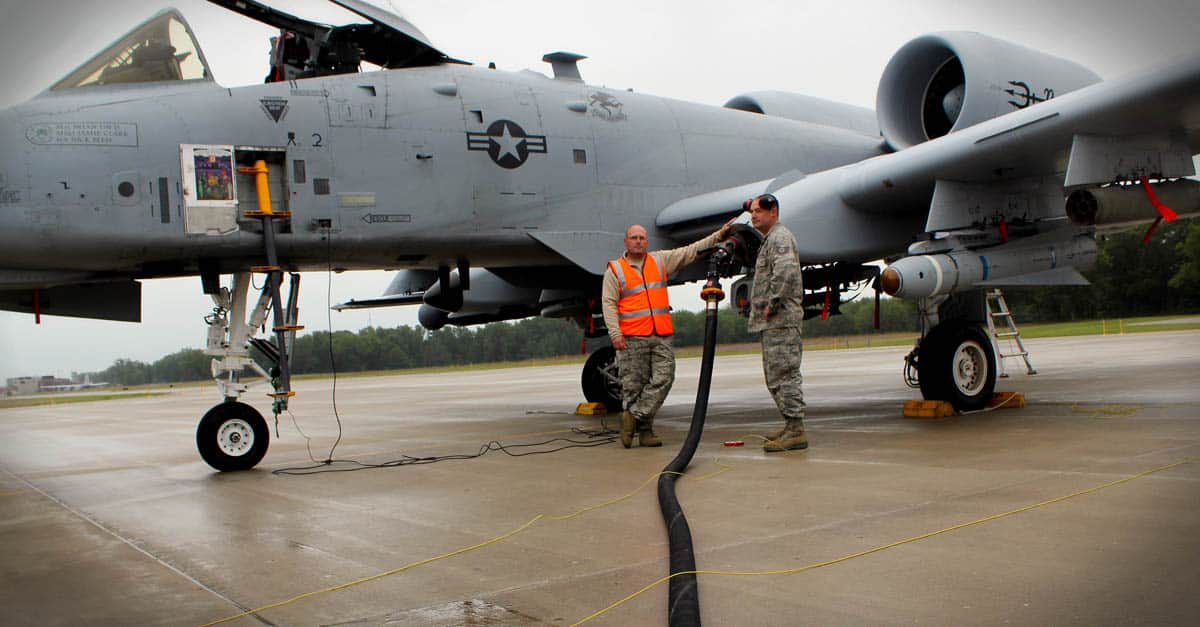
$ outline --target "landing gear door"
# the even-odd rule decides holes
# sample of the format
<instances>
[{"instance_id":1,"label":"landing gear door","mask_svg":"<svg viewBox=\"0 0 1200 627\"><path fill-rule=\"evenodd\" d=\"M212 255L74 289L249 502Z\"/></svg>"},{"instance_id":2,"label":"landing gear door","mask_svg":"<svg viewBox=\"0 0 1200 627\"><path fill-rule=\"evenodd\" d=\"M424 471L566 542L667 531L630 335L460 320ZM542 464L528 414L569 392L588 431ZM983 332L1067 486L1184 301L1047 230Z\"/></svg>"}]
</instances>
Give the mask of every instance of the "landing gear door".
<instances>
[{"instance_id":1,"label":"landing gear door","mask_svg":"<svg viewBox=\"0 0 1200 627\"><path fill-rule=\"evenodd\" d=\"M233 145L185 145L180 146L182 177L182 192L185 232L190 235L203 235L218 236L231 234L238 230L237 216L238 204L236 165Z\"/></svg>"}]
</instances>

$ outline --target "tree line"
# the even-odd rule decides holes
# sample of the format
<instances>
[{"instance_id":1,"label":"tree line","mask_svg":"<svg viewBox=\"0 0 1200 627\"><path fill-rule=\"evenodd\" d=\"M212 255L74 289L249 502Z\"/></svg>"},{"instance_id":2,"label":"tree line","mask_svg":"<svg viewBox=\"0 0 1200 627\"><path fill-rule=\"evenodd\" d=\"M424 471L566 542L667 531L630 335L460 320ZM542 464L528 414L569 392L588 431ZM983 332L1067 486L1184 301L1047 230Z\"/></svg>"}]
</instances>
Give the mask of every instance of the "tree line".
<instances>
[{"instance_id":1,"label":"tree line","mask_svg":"<svg viewBox=\"0 0 1200 627\"><path fill-rule=\"evenodd\" d=\"M1156 228L1150 244L1142 246L1143 232L1127 232L1101 238L1096 268L1085 274L1093 283L1086 287L1049 287L1004 291L1018 323L1120 317L1200 311L1200 225L1179 221ZM432 332L418 326L370 327L357 331L315 332L297 337L293 350L292 372L299 374L385 370L523 360L583 353L584 345L580 328L569 320L534 318L513 322L498 322L471 328L448 327ZM126 385L204 380L210 377L210 358L199 349L184 349L151 363L121 358L103 371L91 373L92 379ZM823 321L814 319L803 325L804 337L852 335L874 333L874 292L866 287L858 299L841 305L840 314ZM919 325L915 302L885 298L880 301L881 332L916 332ZM675 346L702 346L706 315L702 312L677 311L672 314L675 331ZM718 315L718 342L722 344L757 342L757 335L747 332L746 321L723 302Z\"/></svg>"},{"instance_id":2,"label":"tree line","mask_svg":"<svg viewBox=\"0 0 1200 627\"><path fill-rule=\"evenodd\" d=\"M1096 267L1084 274L1092 283L1086 287L1044 287L1005 291L1006 298L1018 321L1042 322L1171 314L1200 311L1200 224L1193 220L1179 220L1156 227L1147 245L1141 244L1146 230L1127 231L1103 237L1099 243Z\"/></svg>"}]
</instances>

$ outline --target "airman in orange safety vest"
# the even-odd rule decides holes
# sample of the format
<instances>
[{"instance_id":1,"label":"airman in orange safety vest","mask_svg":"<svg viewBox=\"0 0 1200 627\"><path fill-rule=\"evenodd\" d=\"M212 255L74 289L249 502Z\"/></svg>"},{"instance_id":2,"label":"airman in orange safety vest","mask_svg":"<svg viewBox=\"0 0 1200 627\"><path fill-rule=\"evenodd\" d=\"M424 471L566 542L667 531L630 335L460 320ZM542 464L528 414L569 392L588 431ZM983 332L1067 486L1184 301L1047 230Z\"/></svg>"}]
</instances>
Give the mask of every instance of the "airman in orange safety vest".
<instances>
[{"instance_id":1,"label":"airman in orange safety vest","mask_svg":"<svg viewBox=\"0 0 1200 627\"><path fill-rule=\"evenodd\" d=\"M625 448L631 447L636 430L640 446L662 446L662 441L652 430L654 416L663 403L674 381L675 360L670 341L673 331L667 287L671 276L695 260L702 250L713 247L724 238L732 220L711 235L685 247L647 253L647 230L637 223L626 230L624 241L626 250L623 256L609 262L604 274L602 298L604 320L617 355L625 411L622 416L621 441Z\"/></svg>"}]
</instances>

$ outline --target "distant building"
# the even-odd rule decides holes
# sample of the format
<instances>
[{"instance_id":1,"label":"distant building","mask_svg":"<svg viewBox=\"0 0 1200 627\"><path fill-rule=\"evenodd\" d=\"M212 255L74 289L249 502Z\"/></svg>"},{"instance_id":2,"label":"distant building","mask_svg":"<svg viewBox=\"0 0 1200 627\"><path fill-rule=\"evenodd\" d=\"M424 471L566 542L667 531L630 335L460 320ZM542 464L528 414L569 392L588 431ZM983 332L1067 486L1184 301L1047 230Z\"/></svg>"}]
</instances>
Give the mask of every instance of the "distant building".
<instances>
[{"instance_id":1,"label":"distant building","mask_svg":"<svg viewBox=\"0 0 1200 627\"><path fill-rule=\"evenodd\" d=\"M40 389L41 378L37 377L17 377L6 379L6 387L9 395L21 395L37 393Z\"/></svg>"},{"instance_id":2,"label":"distant building","mask_svg":"<svg viewBox=\"0 0 1200 627\"><path fill-rule=\"evenodd\" d=\"M68 379L59 378L52 375L46 375L39 377L26 376L6 379L7 395L23 395L49 391L62 391L76 389L81 389L85 387L97 387L93 383L75 383Z\"/></svg>"}]
</instances>

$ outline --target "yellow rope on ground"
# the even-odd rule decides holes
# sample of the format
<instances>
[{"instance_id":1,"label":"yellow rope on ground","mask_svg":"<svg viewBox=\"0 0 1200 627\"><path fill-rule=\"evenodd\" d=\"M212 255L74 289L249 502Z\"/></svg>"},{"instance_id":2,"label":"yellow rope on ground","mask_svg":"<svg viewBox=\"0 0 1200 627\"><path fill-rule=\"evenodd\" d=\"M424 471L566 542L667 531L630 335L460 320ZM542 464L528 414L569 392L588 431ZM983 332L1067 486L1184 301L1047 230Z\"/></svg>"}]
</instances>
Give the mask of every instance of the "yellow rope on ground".
<instances>
[{"instance_id":1,"label":"yellow rope on ground","mask_svg":"<svg viewBox=\"0 0 1200 627\"><path fill-rule=\"evenodd\" d=\"M499 542L523 531L545 516L539 514L523 525L505 534L478 544L463 548L438 556L415 562L387 571L331 587L299 595L283 601L263 606L232 616L205 624L201 627L206 627L223 623L271 609L280 607L302 599L325 593L332 592L379 579L439 560L455 556Z\"/></svg>"},{"instance_id":2,"label":"yellow rope on ground","mask_svg":"<svg viewBox=\"0 0 1200 627\"><path fill-rule=\"evenodd\" d=\"M234 615L204 624L200 627L207 627L224 623L272 609L281 607L303 599L348 588L380 579L440 560L456 556L500 542L523 532L540 520L564 521L601 508L618 503L634 496L653 480L665 474L683 475L683 473L668 471L661 471L653 475L632 491L624 495L597 505L586 507L569 514L558 516L537 515L521 526L504 534L483 542L434 557L425 559L373 575L330 587L297 595L288 599L256 608ZM730 470L734 467L721 462L717 457L714 462L722 468L705 476L690 478L696 481L703 480Z\"/></svg>"},{"instance_id":3,"label":"yellow rope on ground","mask_svg":"<svg viewBox=\"0 0 1200 627\"><path fill-rule=\"evenodd\" d=\"M753 576L795 574L839 563L917 541L1010 516L1133 481L1151 474L1171 469L1195 461L1192 458L1157 468L1067 495L939 530L927 533L823 562L790 569L742 572L736 571L709 571L703 570L683 571L663 577L645 586L639 590L600 610L572 624L572 627L583 624L623 604L649 590L677 576L693 574L699 575Z\"/></svg>"},{"instance_id":4,"label":"yellow rope on ground","mask_svg":"<svg viewBox=\"0 0 1200 627\"><path fill-rule=\"evenodd\" d=\"M734 469L733 465L722 463L720 458L717 457L712 461L721 468L720 469L709 474L697 476L686 476L683 478L693 481L702 481Z\"/></svg>"},{"instance_id":5,"label":"yellow rope on ground","mask_svg":"<svg viewBox=\"0 0 1200 627\"><path fill-rule=\"evenodd\" d=\"M1141 407L1137 405L1131 405L1113 404L1094 406L1084 406L1076 403L1071 406L1072 413L1079 413L1090 414L1090 417L1097 418L1105 416L1125 416L1137 414L1140 411Z\"/></svg>"}]
</instances>

